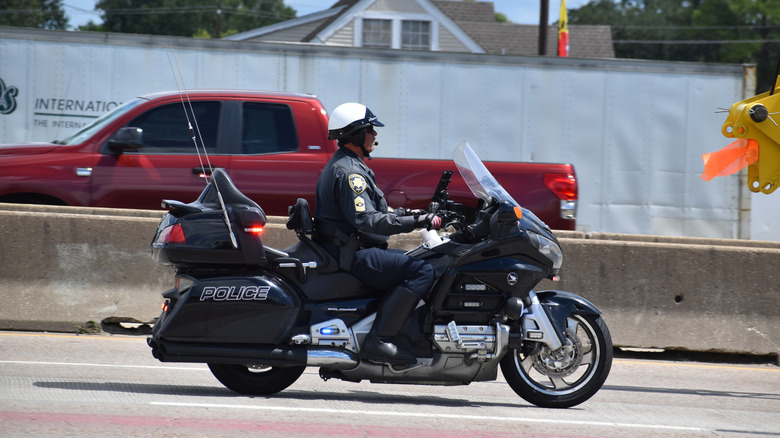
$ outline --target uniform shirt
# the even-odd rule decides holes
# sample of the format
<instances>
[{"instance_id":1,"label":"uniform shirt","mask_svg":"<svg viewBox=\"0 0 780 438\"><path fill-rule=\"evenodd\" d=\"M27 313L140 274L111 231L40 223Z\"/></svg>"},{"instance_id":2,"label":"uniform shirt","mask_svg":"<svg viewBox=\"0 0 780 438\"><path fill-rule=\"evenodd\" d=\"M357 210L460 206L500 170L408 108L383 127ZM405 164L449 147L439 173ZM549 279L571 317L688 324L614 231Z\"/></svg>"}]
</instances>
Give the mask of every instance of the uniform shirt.
<instances>
[{"instance_id":1,"label":"uniform shirt","mask_svg":"<svg viewBox=\"0 0 780 438\"><path fill-rule=\"evenodd\" d=\"M332 240L338 230L349 236L357 234L363 242L369 246L383 246L387 241L387 236L412 231L414 227L414 218L410 216L400 216L388 207L382 192L376 185L374 174L356 154L348 149L340 147L331 158L319 178L316 191L314 223L317 240Z\"/></svg>"}]
</instances>

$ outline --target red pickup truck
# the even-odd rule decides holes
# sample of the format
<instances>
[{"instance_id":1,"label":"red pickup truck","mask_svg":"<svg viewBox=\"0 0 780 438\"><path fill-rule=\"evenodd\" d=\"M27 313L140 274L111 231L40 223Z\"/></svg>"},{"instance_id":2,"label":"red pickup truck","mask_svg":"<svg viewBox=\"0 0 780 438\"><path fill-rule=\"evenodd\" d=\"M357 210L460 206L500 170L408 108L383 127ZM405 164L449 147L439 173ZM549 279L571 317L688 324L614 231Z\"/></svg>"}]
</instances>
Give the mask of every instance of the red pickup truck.
<instances>
[{"instance_id":1,"label":"red pickup truck","mask_svg":"<svg viewBox=\"0 0 780 438\"><path fill-rule=\"evenodd\" d=\"M327 139L327 114L319 100L311 95L285 93L225 90L199 90L186 93L170 92L150 94L126 102L62 141L17 145L0 145L0 202L30 203L119 208L160 209L162 199L194 200L204 187L207 164L226 169L238 188L261 205L267 214L283 216L298 197L304 197L313 205L315 187L319 174L338 145ZM575 229L577 183L573 166L568 164L490 162L485 165L520 204L534 212L553 229ZM376 158L367 163L376 173L378 186L383 189L389 204L394 207L426 208L442 172L455 167L453 161ZM451 199L468 207L476 207L476 200L456 172L449 190ZM192 138L207 149L197 154ZM192 135L187 123L193 126Z\"/></svg>"}]
</instances>

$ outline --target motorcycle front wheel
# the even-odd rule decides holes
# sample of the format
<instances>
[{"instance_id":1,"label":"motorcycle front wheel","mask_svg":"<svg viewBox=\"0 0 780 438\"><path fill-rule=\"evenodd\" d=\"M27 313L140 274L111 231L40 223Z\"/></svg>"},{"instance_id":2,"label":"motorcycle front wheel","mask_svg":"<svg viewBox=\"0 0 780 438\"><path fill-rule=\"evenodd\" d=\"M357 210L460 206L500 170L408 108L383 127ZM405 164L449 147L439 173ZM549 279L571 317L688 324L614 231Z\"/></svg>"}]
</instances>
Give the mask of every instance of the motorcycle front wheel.
<instances>
[{"instance_id":1,"label":"motorcycle front wheel","mask_svg":"<svg viewBox=\"0 0 780 438\"><path fill-rule=\"evenodd\" d=\"M511 388L523 399L537 406L553 408L566 408L577 405L589 399L602 387L610 371L613 357L613 347L610 333L602 318L597 315L570 315L567 319L566 339L565 346L553 352L544 344L534 343L517 350L510 350L501 361L501 370Z\"/></svg>"},{"instance_id":2,"label":"motorcycle front wheel","mask_svg":"<svg viewBox=\"0 0 780 438\"><path fill-rule=\"evenodd\" d=\"M216 364L208 363L209 368L214 376L226 387L241 394L250 395L271 395L280 392L294 383L304 372L306 366L285 367L250 366L237 364Z\"/></svg>"}]
</instances>

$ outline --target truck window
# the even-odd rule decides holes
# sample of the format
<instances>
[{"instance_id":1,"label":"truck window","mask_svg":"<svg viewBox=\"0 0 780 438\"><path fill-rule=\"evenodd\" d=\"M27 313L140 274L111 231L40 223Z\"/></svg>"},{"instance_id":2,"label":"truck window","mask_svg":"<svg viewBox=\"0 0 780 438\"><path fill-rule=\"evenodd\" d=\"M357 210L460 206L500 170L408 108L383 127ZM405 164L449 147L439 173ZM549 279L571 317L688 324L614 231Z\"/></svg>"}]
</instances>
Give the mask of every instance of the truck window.
<instances>
[{"instance_id":1,"label":"truck window","mask_svg":"<svg viewBox=\"0 0 780 438\"><path fill-rule=\"evenodd\" d=\"M281 104L257 103L247 102L243 104L242 147L241 154L264 154L294 151L298 149L297 133L294 125L292 112L289 106Z\"/></svg>"},{"instance_id":2,"label":"truck window","mask_svg":"<svg viewBox=\"0 0 780 438\"><path fill-rule=\"evenodd\" d=\"M191 103L194 116L189 111L190 104L186 103L184 107L181 103L163 105L150 110L132 120L127 126L141 128L143 132L143 147L136 153L147 154L195 154L196 152L188 126L188 122L184 110L186 105L192 127L196 136L199 148L204 144L208 153L216 151L217 128L219 124L220 102L214 101L195 101Z\"/></svg>"}]
</instances>

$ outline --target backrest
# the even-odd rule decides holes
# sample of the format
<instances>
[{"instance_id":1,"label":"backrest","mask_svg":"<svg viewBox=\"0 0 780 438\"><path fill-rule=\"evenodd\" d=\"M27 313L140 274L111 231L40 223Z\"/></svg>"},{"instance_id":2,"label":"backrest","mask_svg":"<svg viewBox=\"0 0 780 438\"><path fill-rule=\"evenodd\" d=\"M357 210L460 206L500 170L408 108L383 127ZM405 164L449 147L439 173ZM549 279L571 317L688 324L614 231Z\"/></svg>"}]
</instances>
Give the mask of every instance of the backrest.
<instances>
[{"instance_id":1,"label":"backrest","mask_svg":"<svg viewBox=\"0 0 780 438\"><path fill-rule=\"evenodd\" d=\"M295 204L288 208L289 217L286 225L287 229L295 230L299 237L313 234L313 223L308 203L306 199L298 198Z\"/></svg>"}]
</instances>

